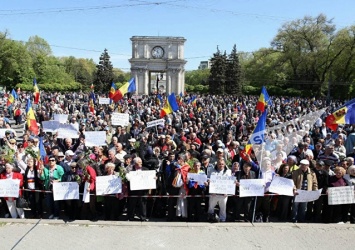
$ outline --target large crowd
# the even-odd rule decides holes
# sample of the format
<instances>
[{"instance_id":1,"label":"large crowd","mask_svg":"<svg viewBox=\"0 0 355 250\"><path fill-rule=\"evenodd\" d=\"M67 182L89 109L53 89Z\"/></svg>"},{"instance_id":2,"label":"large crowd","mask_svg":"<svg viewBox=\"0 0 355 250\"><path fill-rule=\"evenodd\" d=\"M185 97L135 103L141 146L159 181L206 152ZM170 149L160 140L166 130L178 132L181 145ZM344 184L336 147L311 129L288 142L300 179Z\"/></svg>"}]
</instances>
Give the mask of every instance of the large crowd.
<instances>
[{"instance_id":1,"label":"large crowd","mask_svg":"<svg viewBox=\"0 0 355 250\"><path fill-rule=\"evenodd\" d=\"M138 220L145 221L155 217L164 218L168 221L254 221L258 222L281 221L331 223L355 223L355 204L328 205L327 191L328 187L351 186L355 184L355 152L354 127L350 124L339 126L335 132L325 126L325 117L343 104L339 101L326 102L320 99L273 97L268 109L267 127L273 127L296 119L310 112L326 108L326 112L316 120L313 126L297 127L304 132L300 134L264 133L265 148L261 163L253 150L249 155L245 153L245 147L259 119L260 112L256 110L257 96L236 96L186 95L178 97L179 110L164 117L164 124L147 128L147 122L161 119L160 112L163 105L156 95L125 97L117 103L99 104L100 95L96 95L94 113L89 106L89 95L82 93L51 93L41 92L40 103L32 106L40 129L37 135L26 128L26 116L22 103L33 94L23 92L12 105L5 107L0 119L0 128L7 129L1 141L0 179L20 179L20 196L28 201L29 209L25 210L16 204L20 199L8 197L1 198L1 214L6 217L19 218L28 218L111 220ZM295 202L293 196L273 195L267 189L275 175L294 180L295 196L298 190L323 190L320 198L313 202ZM55 114L68 114L68 123L78 128L79 138L57 138L57 133L43 132L42 122L52 120ZM122 178L122 193L114 195L96 196L95 187L96 176L116 175ZM54 201L52 190L54 182L78 182L81 195L79 200ZM156 170L156 189L131 191L130 186L130 172ZM235 176L236 195L210 194L209 188L211 175ZM265 179L265 196L256 198L239 196L240 179ZM85 131L106 131L106 145L89 147L85 145ZM112 126L111 116L114 112L129 114L129 126ZM11 128L10 119L16 120L16 125L24 124L25 133L21 141ZM188 173L207 174L207 181L200 184L188 178ZM86 203L81 200L84 191L90 192L90 202ZM39 160L41 142L47 155ZM176 176L181 176L181 185L175 184Z\"/></svg>"}]
</instances>

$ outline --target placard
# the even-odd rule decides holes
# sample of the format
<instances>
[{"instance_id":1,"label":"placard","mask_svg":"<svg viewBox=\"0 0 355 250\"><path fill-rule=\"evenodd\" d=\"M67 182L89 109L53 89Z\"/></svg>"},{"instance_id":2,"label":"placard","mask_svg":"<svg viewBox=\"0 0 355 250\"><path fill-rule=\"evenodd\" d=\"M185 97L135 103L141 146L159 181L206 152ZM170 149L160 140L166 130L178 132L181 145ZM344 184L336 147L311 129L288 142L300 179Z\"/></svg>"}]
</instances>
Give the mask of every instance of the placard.
<instances>
[{"instance_id":1,"label":"placard","mask_svg":"<svg viewBox=\"0 0 355 250\"><path fill-rule=\"evenodd\" d=\"M58 121L58 122L63 124L67 122L68 120L68 115L66 114L54 114L54 121Z\"/></svg>"},{"instance_id":2,"label":"placard","mask_svg":"<svg viewBox=\"0 0 355 250\"><path fill-rule=\"evenodd\" d=\"M210 181L209 186L210 184L209 193L212 194L229 194L234 195L235 193L236 186L235 182L236 178L233 176L225 176L215 175L211 175L210 177Z\"/></svg>"},{"instance_id":3,"label":"placard","mask_svg":"<svg viewBox=\"0 0 355 250\"><path fill-rule=\"evenodd\" d=\"M130 182L130 190L141 190L156 189L156 171L154 170L150 170L148 171L132 171L128 173Z\"/></svg>"},{"instance_id":4,"label":"placard","mask_svg":"<svg viewBox=\"0 0 355 250\"><path fill-rule=\"evenodd\" d=\"M309 202L313 201L318 200L321 194L322 190L323 189L320 189L315 191L297 190L297 194L298 193L295 197L295 202Z\"/></svg>"},{"instance_id":5,"label":"placard","mask_svg":"<svg viewBox=\"0 0 355 250\"><path fill-rule=\"evenodd\" d=\"M122 193L122 182L120 177L113 175L110 175L106 176L97 176L96 179L96 195L100 195L113 194Z\"/></svg>"},{"instance_id":6,"label":"placard","mask_svg":"<svg viewBox=\"0 0 355 250\"><path fill-rule=\"evenodd\" d=\"M78 200L79 198L79 186L77 182L53 182L53 196L55 201L58 200Z\"/></svg>"},{"instance_id":7,"label":"placard","mask_svg":"<svg viewBox=\"0 0 355 250\"><path fill-rule=\"evenodd\" d=\"M15 134L16 134L15 130L14 130L10 128L5 128L7 129L0 129L0 138L4 138L5 136L5 132L8 130Z\"/></svg>"},{"instance_id":8,"label":"placard","mask_svg":"<svg viewBox=\"0 0 355 250\"><path fill-rule=\"evenodd\" d=\"M57 138L79 138L79 135L77 129L71 124L60 124L60 125L57 131L58 133Z\"/></svg>"},{"instance_id":9,"label":"placard","mask_svg":"<svg viewBox=\"0 0 355 250\"><path fill-rule=\"evenodd\" d=\"M19 190L20 180L18 179L3 179L1 180L0 181L0 197L9 197L18 198L19 196Z\"/></svg>"},{"instance_id":10,"label":"placard","mask_svg":"<svg viewBox=\"0 0 355 250\"><path fill-rule=\"evenodd\" d=\"M272 180L269 188L269 192L275 193L280 195L293 196L294 196L293 190L294 186L294 183L292 179L289 179L277 176L274 176L273 180Z\"/></svg>"},{"instance_id":11,"label":"placard","mask_svg":"<svg viewBox=\"0 0 355 250\"><path fill-rule=\"evenodd\" d=\"M334 205L347 204L351 204L355 203L354 196L354 186L346 186L342 187L334 187L328 188L328 205Z\"/></svg>"},{"instance_id":12,"label":"placard","mask_svg":"<svg viewBox=\"0 0 355 250\"><path fill-rule=\"evenodd\" d=\"M157 126L161 125L164 126L165 122L165 120L163 119L157 119L159 120L155 120L148 122L147 123L146 128Z\"/></svg>"},{"instance_id":13,"label":"placard","mask_svg":"<svg viewBox=\"0 0 355 250\"><path fill-rule=\"evenodd\" d=\"M85 146L89 147L98 146L102 146L107 145L106 142L106 131L87 131L83 134L85 134Z\"/></svg>"},{"instance_id":14,"label":"placard","mask_svg":"<svg viewBox=\"0 0 355 250\"><path fill-rule=\"evenodd\" d=\"M82 201L85 203L89 203L90 201L90 192L89 192L86 190L90 187L90 183L86 181L84 185L84 190L83 197Z\"/></svg>"},{"instance_id":15,"label":"placard","mask_svg":"<svg viewBox=\"0 0 355 250\"><path fill-rule=\"evenodd\" d=\"M99 104L110 104L110 98L99 98Z\"/></svg>"},{"instance_id":16,"label":"placard","mask_svg":"<svg viewBox=\"0 0 355 250\"><path fill-rule=\"evenodd\" d=\"M129 114L123 113L112 113L111 116L111 121L112 125L118 126L119 125L124 126L128 126L129 122Z\"/></svg>"},{"instance_id":17,"label":"placard","mask_svg":"<svg viewBox=\"0 0 355 250\"><path fill-rule=\"evenodd\" d=\"M60 123L57 121L52 120L50 121L43 121L42 124L43 130L44 132L48 132L55 133L60 126Z\"/></svg>"},{"instance_id":18,"label":"placard","mask_svg":"<svg viewBox=\"0 0 355 250\"><path fill-rule=\"evenodd\" d=\"M240 180L239 193L240 197L247 197L264 196L265 183L263 179L242 179Z\"/></svg>"},{"instance_id":19,"label":"placard","mask_svg":"<svg viewBox=\"0 0 355 250\"><path fill-rule=\"evenodd\" d=\"M204 185L205 182L207 182L207 175L205 174L192 173L188 173L187 175L187 179L190 180L196 181L199 185Z\"/></svg>"}]
</instances>

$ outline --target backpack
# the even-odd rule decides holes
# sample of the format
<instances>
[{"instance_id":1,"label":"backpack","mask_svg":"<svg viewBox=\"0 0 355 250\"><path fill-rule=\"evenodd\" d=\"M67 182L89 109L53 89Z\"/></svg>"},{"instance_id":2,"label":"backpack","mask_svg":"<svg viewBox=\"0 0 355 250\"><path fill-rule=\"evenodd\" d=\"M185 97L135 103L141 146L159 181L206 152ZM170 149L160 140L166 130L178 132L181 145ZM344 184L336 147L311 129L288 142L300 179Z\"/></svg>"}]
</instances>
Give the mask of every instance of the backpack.
<instances>
[{"instance_id":1,"label":"backpack","mask_svg":"<svg viewBox=\"0 0 355 250\"><path fill-rule=\"evenodd\" d=\"M176 170L174 174L174 178L172 182L172 186L176 188L181 188L179 187L183 186L183 181L182 177L181 172L180 170Z\"/></svg>"}]
</instances>

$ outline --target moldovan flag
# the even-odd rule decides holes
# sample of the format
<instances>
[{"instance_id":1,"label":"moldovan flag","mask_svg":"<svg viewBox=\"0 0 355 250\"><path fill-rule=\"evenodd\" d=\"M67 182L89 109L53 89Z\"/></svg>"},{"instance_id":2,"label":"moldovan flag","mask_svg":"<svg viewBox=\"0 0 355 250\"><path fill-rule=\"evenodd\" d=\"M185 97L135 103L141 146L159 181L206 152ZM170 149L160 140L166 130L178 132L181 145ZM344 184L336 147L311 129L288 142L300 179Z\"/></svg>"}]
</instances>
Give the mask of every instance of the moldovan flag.
<instances>
[{"instance_id":1,"label":"moldovan flag","mask_svg":"<svg viewBox=\"0 0 355 250\"><path fill-rule=\"evenodd\" d=\"M29 97L27 100L26 109L27 125L29 130L31 131L36 135L38 134L38 130L39 130L35 116L34 111L33 112L31 101Z\"/></svg>"},{"instance_id":2,"label":"moldovan flag","mask_svg":"<svg viewBox=\"0 0 355 250\"><path fill-rule=\"evenodd\" d=\"M13 88L11 92L9 95L7 102L7 106L10 106L13 102L14 104L15 99L19 98L18 97L17 94Z\"/></svg>"},{"instance_id":3,"label":"moldovan flag","mask_svg":"<svg viewBox=\"0 0 355 250\"><path fill-rule=\"evenodd\" d=\"M326 126L330 128L331 130L335 131L337 128L339 124L355 124L355 99L352 99L343 106L331 114L327 116L326 121Z\"/></svg>"},{"instance_id":4,"label":"moldovan flag","mask_svg":"<svg viewBox=\"0 0 355 250\"><path fill-rule=\"evenodd\" d=\"M265 108L267 105L271 105L271 101L266 89L264 85L262 88L262 92L261 93L258 101L256 106L256 110L258 110L262 112L264 112Z\"/></svg>"},{"instance_id":5,"label":"moldovan flag","mask_svg":"<svg viewBox=\"0 0 355 250\"><path fill-rule=\"evenodd\" d=\"M114 82L112 82L109 94L109 98L112 99L112 98L115 94L116 92L116 86Z\"/></svg>"},{"instance_id":6,"label":"moldovan flag","mask_svg":"<svg viewBox=\"0 0 355 250\"><path fill-rule=\"evenodd\" d=\"M35 77L33 81L34 95L33 93L34 97L34 104L38 104L39 103L39 99L40 95L39 88L38 88L36 79Z\"/></svg>"},{"instance_id":7,"label":"moldovan flag","mask_svg":"<svg viewBox=\"0 0 355 250\"><path fill-rule=\"evenodd\" d=\"M166 116L168 114L170 114L177 111L178 109L178 105L176 101L176 98L174 93L171 93L168 97L160 113L160 118L162 118Z\"/></svg>"},{"instance_id":8,"label":"moldovan flag","mask_svg":"<svg viewBox=\"0 0 355 250\"><path fill-rule=\"evenodd\" d=\"M116 91L112 98L112 99L114 102L118 102L121 98L122 99L125 94L134 92L136 91L136 87L135 78L132 78L130 81L123 85L120 89Z\"/></svg>"},{"instance_id":9,"label":"moldovan flag","mask_svg":"<svg viewBox=\"0 0 355 250\"><path fill-rule=\"evenodd\" d=\"M94 92L91 92L89 98L89 109L92 114L96 113L95 112L95 106L94 106L96 99Z\"/></svg>"}]
</instances>

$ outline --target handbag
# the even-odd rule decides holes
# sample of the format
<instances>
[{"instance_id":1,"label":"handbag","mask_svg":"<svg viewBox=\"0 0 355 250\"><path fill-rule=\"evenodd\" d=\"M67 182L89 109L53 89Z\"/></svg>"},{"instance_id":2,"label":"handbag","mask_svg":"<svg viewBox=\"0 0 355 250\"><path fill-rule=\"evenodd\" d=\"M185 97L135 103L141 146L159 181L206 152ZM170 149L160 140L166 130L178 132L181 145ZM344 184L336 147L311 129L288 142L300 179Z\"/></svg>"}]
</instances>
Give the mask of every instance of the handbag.
<instances>
[{"instance_id":1,"label":"handbag","mask_svg":"<svg viewBox=\"0 0 355 250\"><path fill-rule=\"evenodd\" d=\"M26 199L22 197L19 197L16 201L16 208L28 208L29 206L29 205Z\"/></svg>"},{"instance_id":2,"label":"handbag","mask_svg":"<svg viewBox=\"0 0 355 250\"><path fill-rule=\"evenodd\" d=\"M177 170L177 171L172 183L172 186L177 188L182 187L184 183L183 182L182 176L180 170Z\"/></svg>"}]
</instances>

